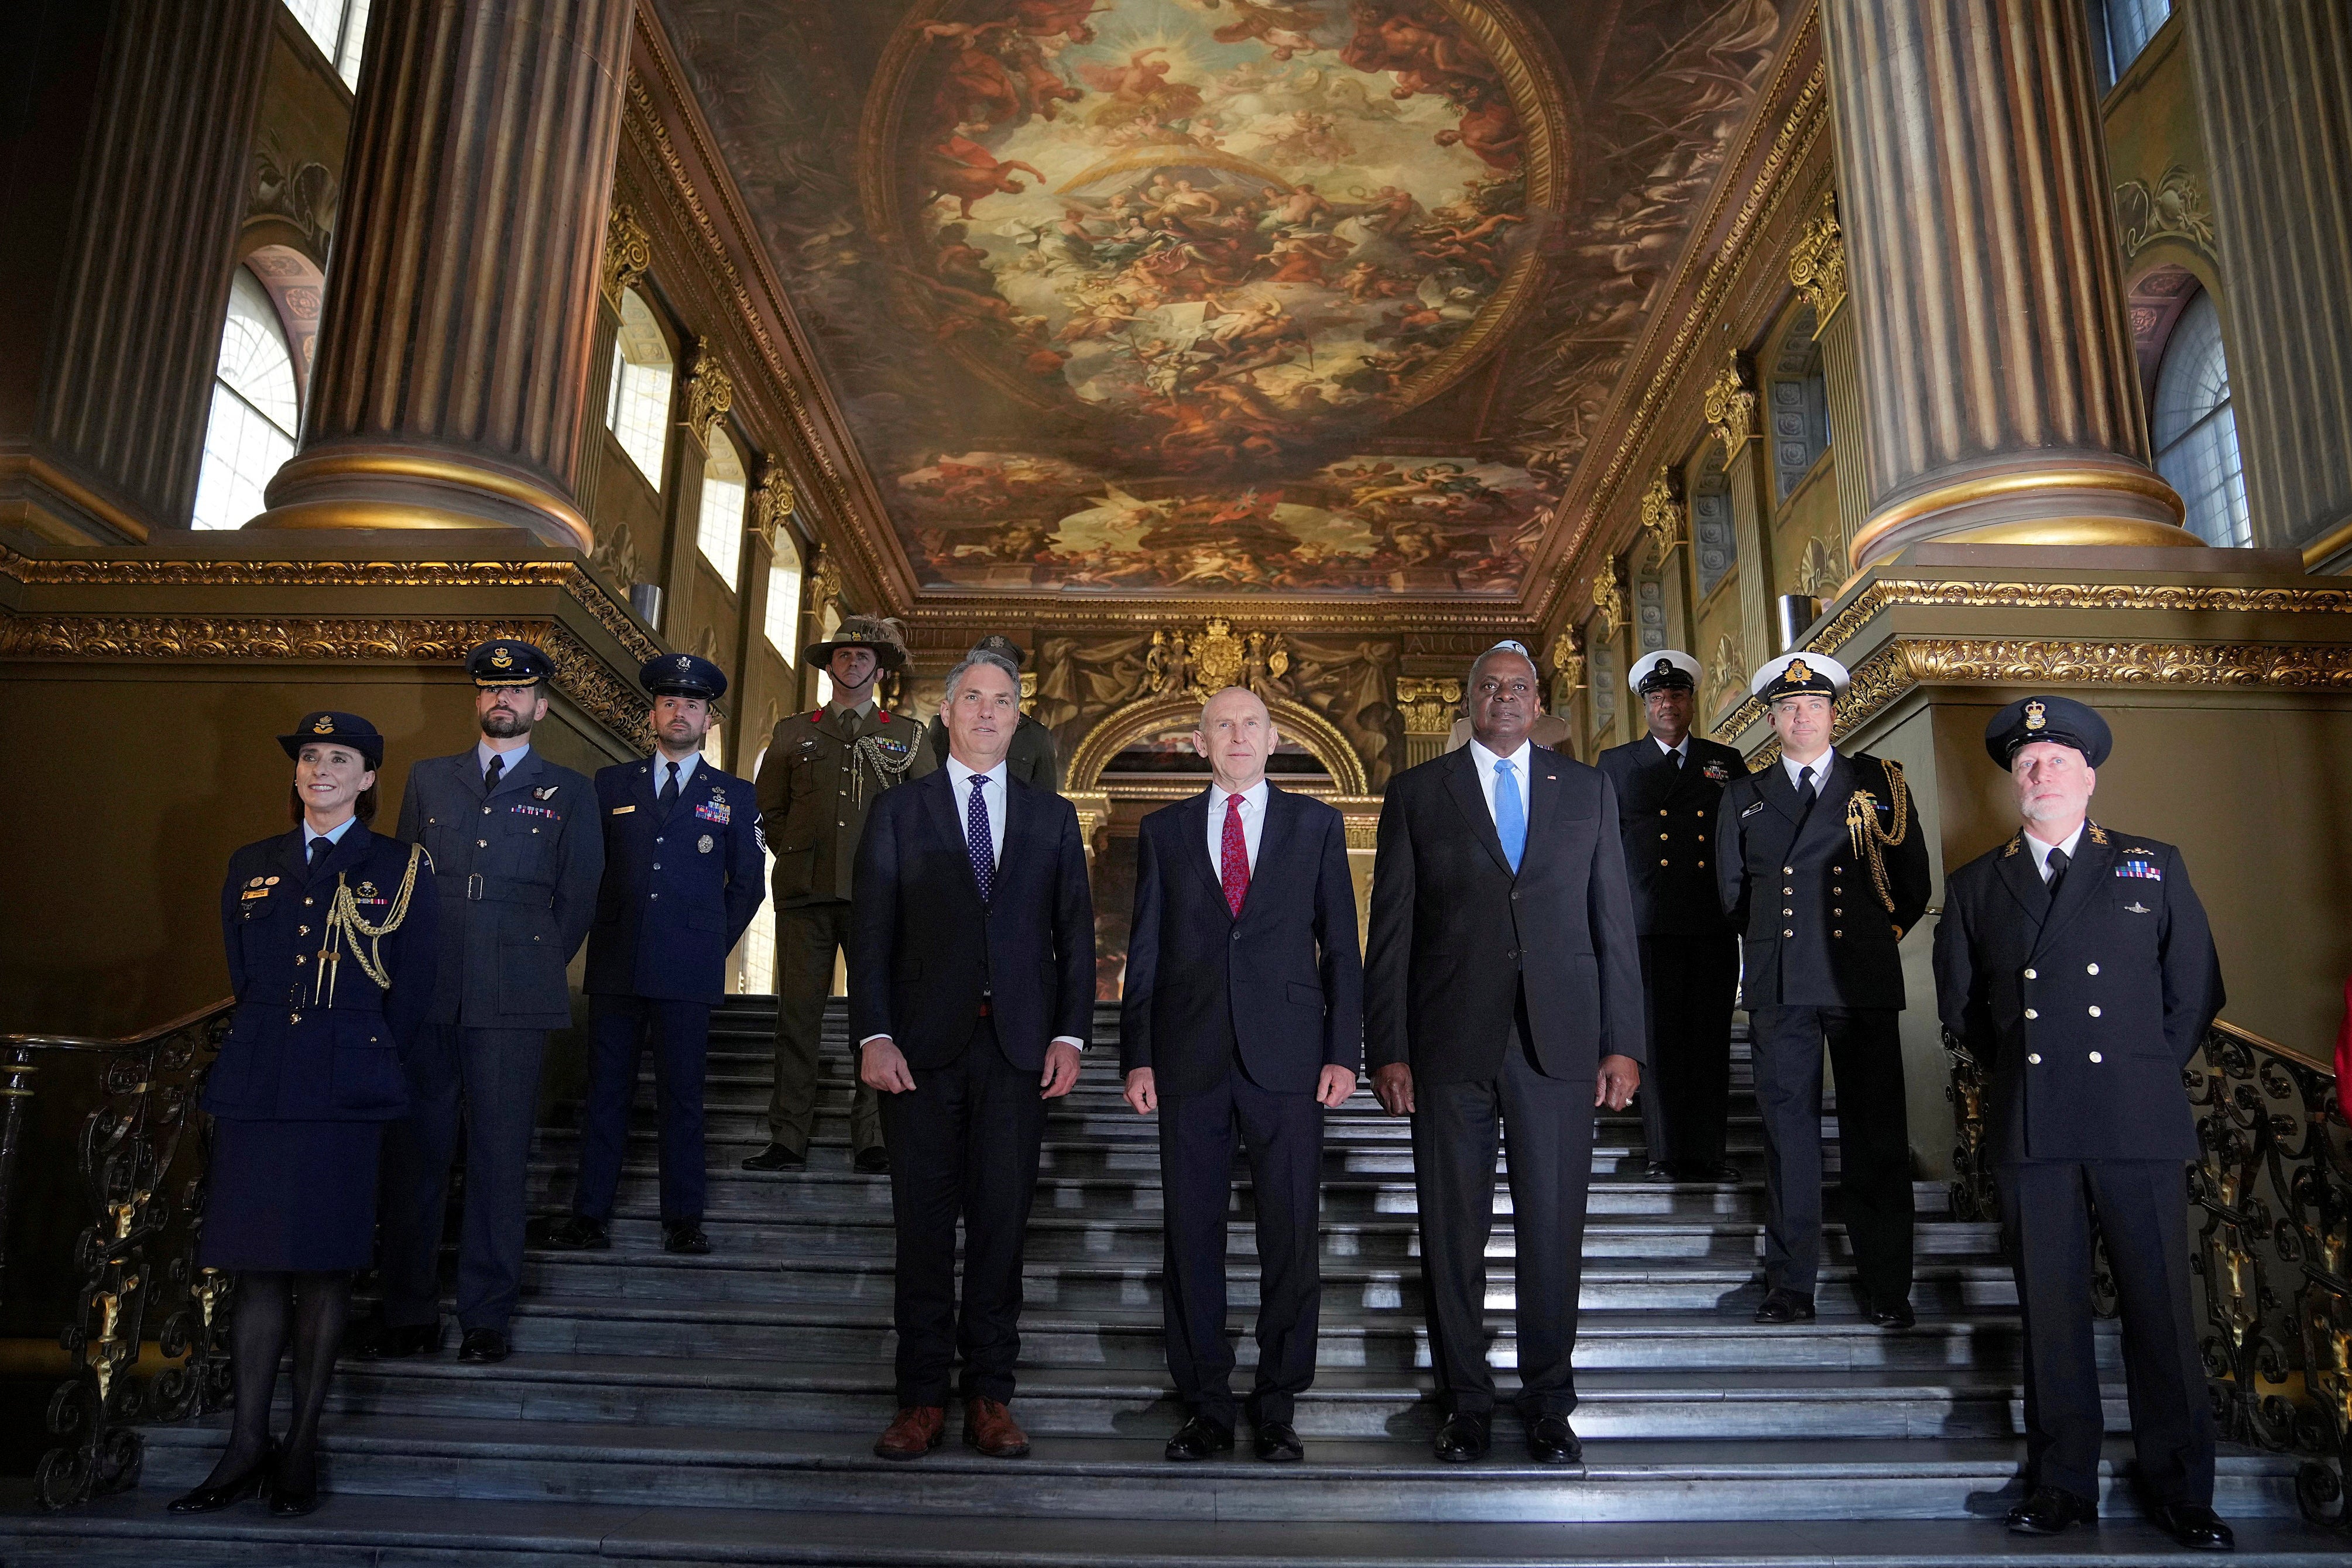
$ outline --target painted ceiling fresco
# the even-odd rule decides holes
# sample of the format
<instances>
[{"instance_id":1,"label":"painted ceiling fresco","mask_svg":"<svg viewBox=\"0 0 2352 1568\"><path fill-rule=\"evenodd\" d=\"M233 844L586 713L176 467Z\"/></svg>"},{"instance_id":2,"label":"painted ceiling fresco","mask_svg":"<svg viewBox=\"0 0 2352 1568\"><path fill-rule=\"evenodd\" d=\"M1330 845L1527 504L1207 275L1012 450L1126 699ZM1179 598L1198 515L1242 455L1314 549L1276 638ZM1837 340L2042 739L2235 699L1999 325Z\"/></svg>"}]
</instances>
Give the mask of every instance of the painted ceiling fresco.
<instances>
[{"instance_id":1,"label":"painted ceiling fresco","mask_svg":"<svg viewBox=\"0 0 2352 1568\"><path fill-rule=\"evenodd\" d=\"M1779 37L1774 0L662 0L661 11L919 584L1003 592L1513 596Z\"/></svg>"}]
</instances>

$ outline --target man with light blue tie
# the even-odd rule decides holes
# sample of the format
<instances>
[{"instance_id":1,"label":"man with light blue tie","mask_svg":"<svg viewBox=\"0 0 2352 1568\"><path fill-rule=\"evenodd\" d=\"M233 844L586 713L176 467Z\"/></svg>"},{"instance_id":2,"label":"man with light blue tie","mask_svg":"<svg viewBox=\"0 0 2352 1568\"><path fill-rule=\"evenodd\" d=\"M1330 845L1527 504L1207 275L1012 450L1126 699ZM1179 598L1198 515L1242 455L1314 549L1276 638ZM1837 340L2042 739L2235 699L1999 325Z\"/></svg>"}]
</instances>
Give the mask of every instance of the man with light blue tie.
<instances>
[{"instance_id":1,"label":"man with light blue tie","mask_svg":"<svg viewBox=\"0 0 2352 1568\"><path fill-rule=\"evenodd\" d=\"M1572 1464L1583 1450L1568 1417L1577 1403L1571 1369L1595 1109L1623 1110L1638 1085L1646 1046L1639 949L1613 786L1599 770L1529 744L1539 679L1523 647L1505 643L1479 656L1466 680L1472 744L1401 774L1389 783L1380 823L1366 970L1366 1051L1377 1096L1391 1114L1412 1115L1423 1291L1443 1422L1434 1450L1444 1461L1474 1462L1487 1454L1496 1384L1487 1361L1484 1315L1496 1155L1506 1147L1514 1208L1519 1410L1532 1459Z\"/></svg>"},{"instance_id":2,"label":"man with light blue tie","mask_svg":"<svg viewBox=\"0 0 2352 1568\"><path fill-rule=\"evenodd\" d=\"M1020 716L1018 671L999 654L975 650L949 674L943 707L950 753L945 768L881 795L870 813L855 865L848 999L862 1081L880 1092L896 1229L897 1416L874 1448L884 1459L918 1459L943 1440L951 1369L961 1354L964 1444L991 1458L1025 1456L1029 1442L1012 1415L1025 1228L1036 1181L1046 1102L1069 1092L1090 1034L1095 987L1093 918L1084 848L1075 810L1062 797L1012 780L1004 762ZM964 1226L961 1312L956 1292L958 1218Z\"/></svg>"}]
</instances>

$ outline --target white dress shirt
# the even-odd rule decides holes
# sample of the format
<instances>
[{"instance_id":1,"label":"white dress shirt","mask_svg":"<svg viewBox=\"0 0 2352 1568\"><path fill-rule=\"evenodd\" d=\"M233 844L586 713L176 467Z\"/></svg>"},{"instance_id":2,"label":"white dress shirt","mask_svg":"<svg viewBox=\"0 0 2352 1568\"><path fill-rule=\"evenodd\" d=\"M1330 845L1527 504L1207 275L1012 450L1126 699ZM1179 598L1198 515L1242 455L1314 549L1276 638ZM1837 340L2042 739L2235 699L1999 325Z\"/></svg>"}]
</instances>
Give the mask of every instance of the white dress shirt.
<instances>
[{"instance_id":1,"label":"white dress shirt","mask_svg":"<svg viewBox=\"0 0 2352 1568\"><path fill-rule=\"evenodd\" d=\"M1494 768L1497 760L1508 760L1514 765L1511 779L1519 799L1522 822L1529 821L1530 791L1528 766L1532 749L1531 742L1523 740L1517 751L1507 757L1499 757L1475 738L1470 743L1479 783L1491 818L1495 815L1497 778Z\"/></svg>"},{"instance_id":2,"label":"white dress shirt","mask_svg":"<svg viewBox=\"0 0 2352 1568\"><path fill-rule=\"evenodd\" d=\"M2046 843L2028 830L2024 835L2025 845L2033 857L2037 871L2045 885L2050 882L2052 873L2047 859L2053 849L2063 851L2071 865L2084 831L2084 825L2079 825L2063 842L2054 845Z\"/></svg>"},{"instance_id":3,"label":"white dress shirt","mask_svg":"<svg viewBox=\"0 0 2352 1568\"><path fill-rule=\"evenodd\" d=\"M1688 735L1679 746L1670 747L1654 736L1650 737L1665 757L1677 758L1677 767L1686 766L1689 759L1689 739Z\"/></svg>"},{"instance_id":4,"label":"white dress shirt","mask_svg":"<svg viewBox=\"0 0 2352 1568\"><path fill-rule=\"evenodd\" d=\"M1812 772L1812 781L1817 796L1824 790L1827 778L1833 768L1837 755L1833 747L1809 763L1800 764L1783 755L1780 760L1792 789L1801 790L1803 782L1799 776L1803 768L1810 768Z\"/></svg>"},{"instance_id":5,"label":"white dress shirt","mask_svg":"<svg viewBox=\"0 0 2352 1568\"><path fill-rule=\"evenodd\" d=\"M503 758L501 780L515 771L530 755L531 748L528 741L520 746L504 751L495 750L485 740L478 743L476 749L477 777L486 774L494 758Z\"/></svg>"},{"instance_id":6,"label":"white dress shirt","mask_svg":"<svg viewBox=\"0 0 2352 1568\"><path fill-rule=\"evenodd\" d=\"M978 775L951 755L948 760L948 771L954 798L958 830L968 837L970 799L974 777L985 777L984 803L988 818L992 861L1001 866L1005 828L1005 784L1008 769L1002 760L984 775Z\"/></svg>"},{"instance_id":7,"label":"white dress shirt","mask_svg":"<svg viewBox=\"0 0 2352 1568\"><path fill-rule=\"evenodd\" d=\"M674 764L677 769L677 781L681 793L689 787L691 779L702 756L698 750L681 759L673 759L658 749L651 758L654 789L657 796L668 782L668 769Z\"/></svg>"},{"instance_id":8,"label":"white dress shirt","mask_svg":"<svg viewBox=\"0 0 2352 1568\"><path fill-rule=\"evenodd\" d=\"M1255 784L1237 796L1213 783L1210 789L1210 808L1207 830L1207 846L1212 866L1222 879L1223 833L1229 800L1237 798L1242 801L1241 815L1246 862L1254 875L1258 856L1268 795L1268 784L1263 777Z\"/></svg>"}]
</instances>

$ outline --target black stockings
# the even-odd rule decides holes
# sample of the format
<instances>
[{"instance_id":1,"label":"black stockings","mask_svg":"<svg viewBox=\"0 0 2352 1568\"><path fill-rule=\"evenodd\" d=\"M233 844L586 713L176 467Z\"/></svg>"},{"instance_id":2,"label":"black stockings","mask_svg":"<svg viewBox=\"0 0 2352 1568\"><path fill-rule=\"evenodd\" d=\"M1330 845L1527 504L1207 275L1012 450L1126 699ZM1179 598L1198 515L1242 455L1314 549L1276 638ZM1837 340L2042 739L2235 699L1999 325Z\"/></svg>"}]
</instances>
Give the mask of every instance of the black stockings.
<instances>
[{"instance_id":1,"label":"black stockings","mask_svg":"<svg viewBox=\"0 0 2352 1568\"><path fill-rule=\"evenodd\" d=\"M230 1444L205 1485L223 1486L249 1472L263 1458L268 1446L270 1408L279 1362L287 1347L291 1322L293 1410L278 1471L288 1490L299 1493L314 1486L319 1420L348 1318L352 1281L348 1272L304 1273L247 1270L237 1276L230 1329L234 1410Z\"/></svg>"}]
</instances>

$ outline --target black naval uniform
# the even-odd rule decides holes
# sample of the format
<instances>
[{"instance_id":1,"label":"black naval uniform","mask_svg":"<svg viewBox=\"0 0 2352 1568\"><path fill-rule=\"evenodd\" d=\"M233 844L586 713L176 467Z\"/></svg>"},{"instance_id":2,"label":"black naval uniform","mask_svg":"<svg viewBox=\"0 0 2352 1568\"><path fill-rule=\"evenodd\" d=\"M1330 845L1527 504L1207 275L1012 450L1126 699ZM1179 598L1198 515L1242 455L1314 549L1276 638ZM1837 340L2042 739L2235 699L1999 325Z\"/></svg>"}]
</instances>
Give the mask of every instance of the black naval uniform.
<instances>
[{"instance_id":1,"label":"black naval uniform","mask_svg":"<svg viewBox=\"0 0 2352 1568\"><path fill-rule=\"evenodd\" d=\"M1651 737L1603 751L1595 763L1616 785L1621 809L1620 823L1640 939L1650 1051L1639 1100L1650 1160L1679 1179L1708 1180L1723 1161L1729 1083L1729 1024L1738 988L1739 953L1735 928L1726 916L1710 861L1725 787L1748 772L1737 749L1692 735L1674 752Z\"/></svg>"},{"instance_id":2,"label":"black naval uniform","mask_svg":"<svg viewBox=\"0 0 2352 1568\"><path fill-rule=\"evenodd\" d=\"M831 990L835 956L850 939L853 871L866 816L885 788L926 776L938 766L921 727L871 702L847 710L829 706L780 721L758 772L755 798L773 864L779 1007L774 1051L774 1085L768 1114L771 1142L805 1155L813 1129L823 1012ZM854 1155L882 1146L877 1092L859 1082L853 1092L850 1131Z\"/></svg>"},{"instance_id":3,"label":"black naval uniform","mask_svg":"<svg viewBox=\"0 0 2352 1568\"><path fill-rule=\"evenodd\" d=\"M1987 1068L1986 1130L2024 1323L2028 1485L2056 1488L2095 1502L2104 1424L2093 1337L2091 1215L2095 1210L2120 1300L2131 1422L2140 1485L2157 1505L2211 1504L2215 1434L2190 1308L2185 1166L2200 1151L2180 1076L2225 998L2210 928L2174 846L2087 822L2053 895L2022 833L1950 873L1934 951L1941 1021Z\"/></svg>"},{"instance_id":4,"label":"black naval uniform","mask_svg":"<svg viewBox=\"0 0 2352 1568\"><path fill-rule=\"evenodd\" d=\"M1723 904L1744 932L1742 992L1750 1015L1755 1078L1766 1152L1768 1285L1810 1297L1818 1279L1822 1197L1821 1105L1824 1039L1837 1074L1842 1205L1866 1303L1896 1302L1908 1298L1913 1260L1911 1172L1898 1017L1906 1003L1898 942L1926 910L1930 886L1927 852L1916 810L1906 810L1899 842L1877 845L1888 898L1883 900L1868 852L1857 855L1848 819L1850 802L1862 794L1875 831L1893 834L1897 768L1870 754L1832 751L1817 762L1829 775L1808 809L1780 760L1727 787L1719 810L1714 859Z\"/></svg>"}]
</instances>

